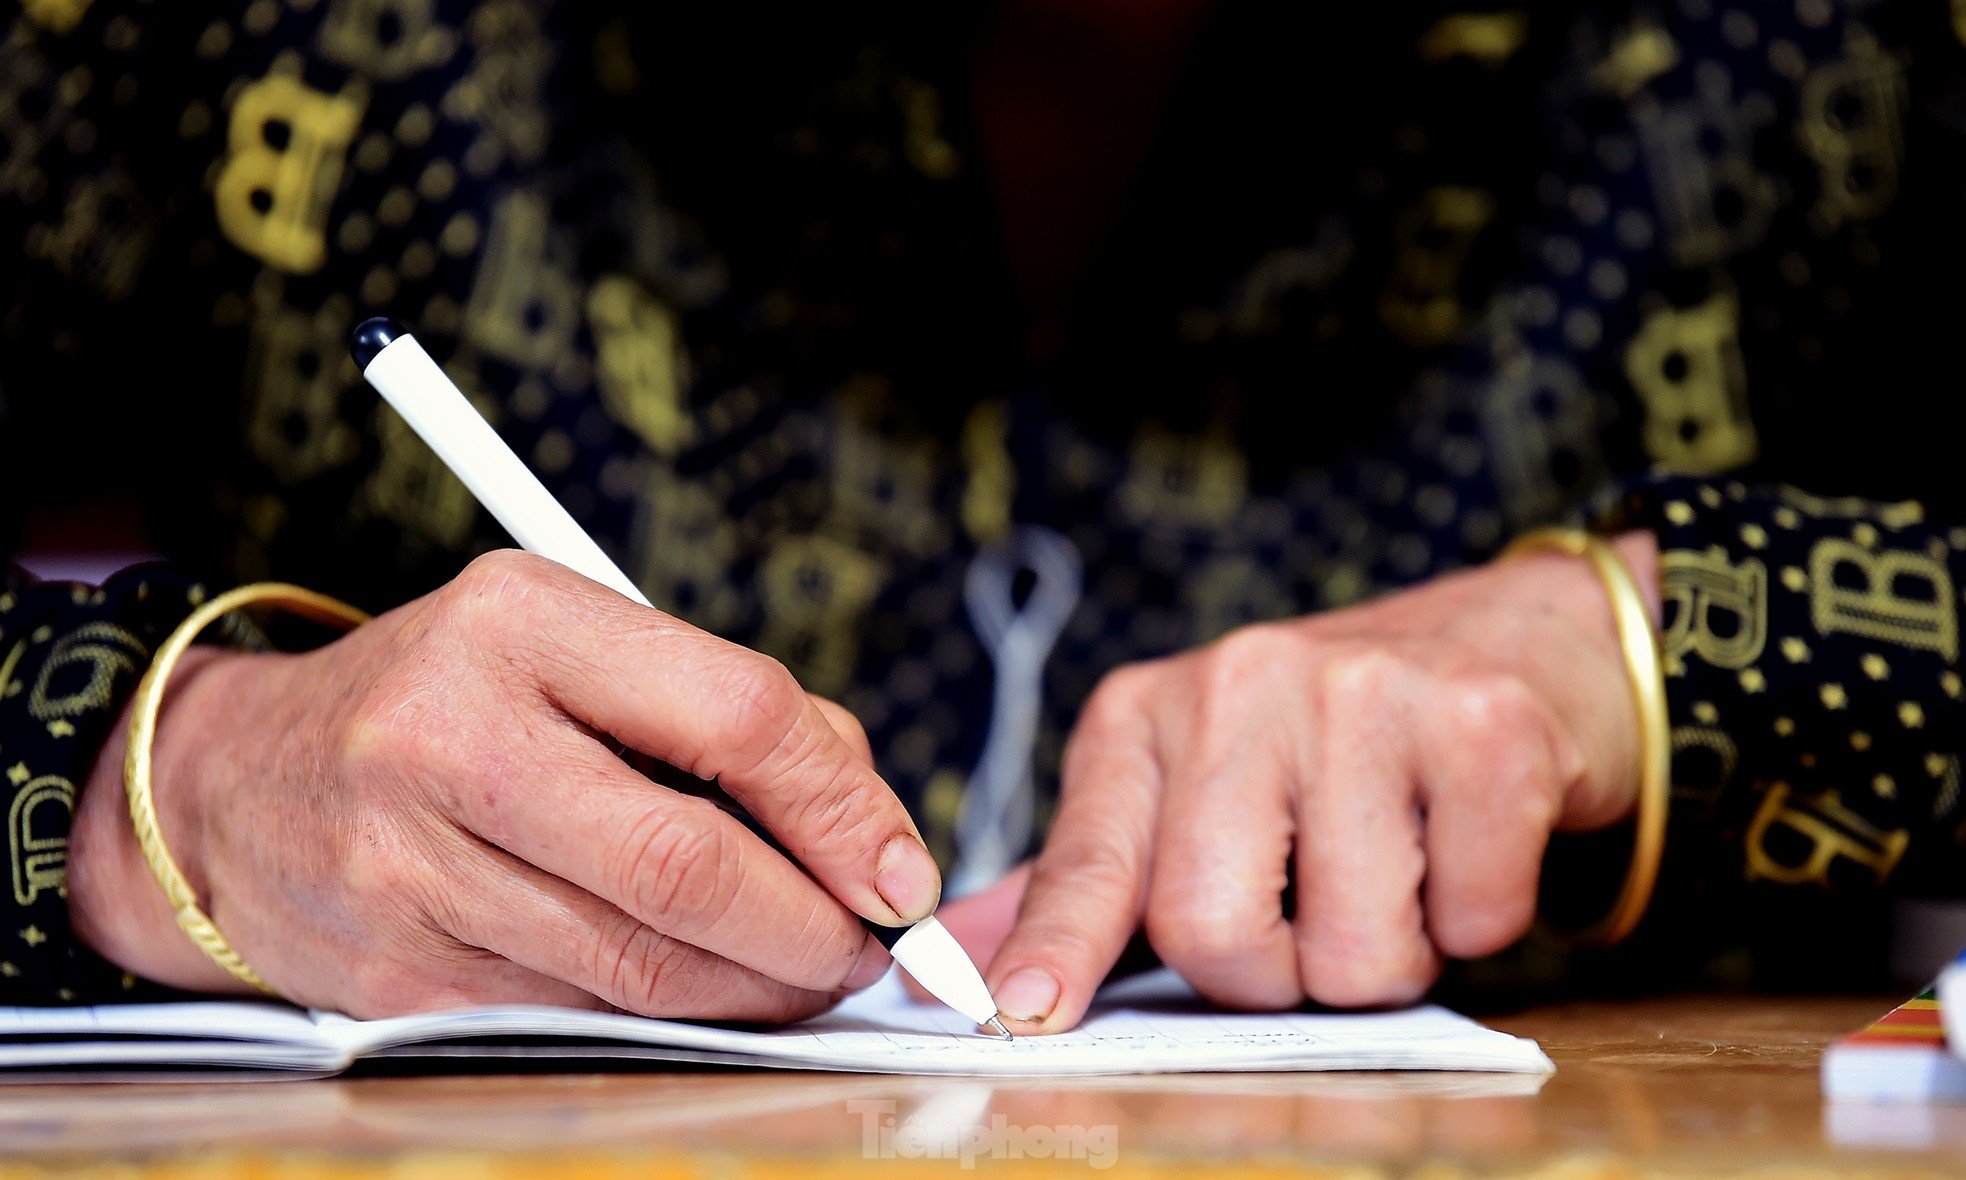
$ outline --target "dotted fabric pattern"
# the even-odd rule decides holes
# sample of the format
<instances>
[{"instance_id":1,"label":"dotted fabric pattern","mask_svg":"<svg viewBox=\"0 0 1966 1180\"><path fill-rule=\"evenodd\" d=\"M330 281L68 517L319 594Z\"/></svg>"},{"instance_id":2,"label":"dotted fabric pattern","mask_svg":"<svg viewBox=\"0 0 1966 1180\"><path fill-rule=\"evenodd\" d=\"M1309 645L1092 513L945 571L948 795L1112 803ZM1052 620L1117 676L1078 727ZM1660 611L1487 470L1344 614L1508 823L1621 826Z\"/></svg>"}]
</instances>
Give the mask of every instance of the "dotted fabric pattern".
<instances>
[{"instance_id":1,"label":"dotted fabric pattern","mask_svg":"<svg viewBox=\"0 0 1966 1180\"><path fill-rule=\"evenodd\" d=\"M0 1004L52 1004L115 998L150 998L156 991L88 953L70 935L66 904L68 839L79 791L157 647L206 595L203 587L164 566L125 569L100 588L73 583L35 583L7 566L0 581L0 799L5 799L10 873L0 920ZM245 635L235 627L213 631L238 643Z\"/></svg>"},{"instance_id":2,"label":"dotted fabric pattern","mask_svg":"<svg viewBox=\"0 0 1966 1180\"><path fill-rule=\"evenodd\" d=\"M1796 490L1666 478L1626 498L1626 522L1657 528L1663 545L1664 650L1674 749L1673 838L1684 882L1742 882L1763 892L1802 888L1860 893L1889 884L1912 894L1947 894L1958 890L1966 812L1962 812L1958 735L1966 731L1957 624L1966 529L1935 525L1919 504L1822 499Z\"/></svg>"}]
</instances>

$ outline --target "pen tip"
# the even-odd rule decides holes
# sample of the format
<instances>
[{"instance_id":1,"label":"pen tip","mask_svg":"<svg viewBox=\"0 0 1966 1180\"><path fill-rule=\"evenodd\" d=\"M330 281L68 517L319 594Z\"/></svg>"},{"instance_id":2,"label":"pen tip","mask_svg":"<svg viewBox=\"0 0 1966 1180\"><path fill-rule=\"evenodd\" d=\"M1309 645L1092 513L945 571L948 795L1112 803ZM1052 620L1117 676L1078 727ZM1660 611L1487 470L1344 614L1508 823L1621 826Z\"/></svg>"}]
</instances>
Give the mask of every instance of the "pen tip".
<instances>
[{"instance_id":1,"label":"pen tip","mask_svg":"<svg viewBox=\"0 0 1966 1180\"><path fill-rule=\"evenodd\" d=\"M1013 1039L1012 1033L1008 1029L1003 1022L1001 1016L992 1016L987 1023L987 1027L993 1028L1001 1039L1008 1041Z\"/></svg>"}]
</instances>

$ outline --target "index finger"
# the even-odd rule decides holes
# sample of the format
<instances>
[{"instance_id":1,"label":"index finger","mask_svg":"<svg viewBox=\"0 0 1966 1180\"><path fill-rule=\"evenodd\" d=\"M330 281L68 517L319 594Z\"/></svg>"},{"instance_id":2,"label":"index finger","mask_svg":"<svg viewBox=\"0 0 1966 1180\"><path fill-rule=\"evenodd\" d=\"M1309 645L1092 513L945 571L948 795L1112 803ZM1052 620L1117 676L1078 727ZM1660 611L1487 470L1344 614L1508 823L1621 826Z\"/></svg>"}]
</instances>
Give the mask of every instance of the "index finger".
<instances>
[{"instance_id":1,"label":"index finger","mask_svg":"<svg viewBox=\"0 0 1966 1180\"><path fill-rule=\"evenodd\" d=\"M1045 847L1033 865L1016 922L985 974L1004 1017L1020 1033L1053 1033L1074 1027L1141 921L1146 900L1151 835L1156 823L1161 775L1147 714L1126 693L1089 705L1065 757L1059 809Z\"/></svg>"},{"instance_id":2,"label":"index finger","mask_svg":"<svg viewBox=\"0 0 1966 1180\"><path fill-rule=\"evenodd\" d=\"M521 595L532 602L510 612L534 624L525 638L528 669L542 692L569 715L641 751L705 779L717 779L828 891L858 914L890 926L918 921L933 912L940 895L940 875L906 809L885 782L831 726L820 708L779 662L710 635L661 612L641 606L556 564L537 559L540 566L527 581L542 584L548 593Z\"/></svg>"}]
</instances>

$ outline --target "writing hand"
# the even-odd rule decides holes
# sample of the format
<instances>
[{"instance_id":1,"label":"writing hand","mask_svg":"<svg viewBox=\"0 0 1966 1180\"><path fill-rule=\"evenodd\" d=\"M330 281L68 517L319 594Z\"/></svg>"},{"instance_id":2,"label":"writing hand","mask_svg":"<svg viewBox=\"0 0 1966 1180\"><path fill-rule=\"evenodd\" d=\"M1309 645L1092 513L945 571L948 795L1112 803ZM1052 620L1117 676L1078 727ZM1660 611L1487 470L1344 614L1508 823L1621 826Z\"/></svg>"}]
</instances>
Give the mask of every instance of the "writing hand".
<instances>
[{"instance_id":1,"label":"writing hand","mask_svg":"<svg viewBox=\"0 0 1966 1180\"><path fill-rule=\"evenodd\" d=\"M877 978L889 961L852 913L893 925L927 916L939 900L940 878L905 810L873 769L864 734L843 709L805 693L781 665L633 603L545 559L504 551L477 560L450 584L310 654L266 655L196 649L167 692L155 750L155 791L162 830L218 928L274 988L295 1001L370 1017L459 1004L525 1002L617 1007L648 1015L781 1021L809 1014ZM128 971L175 986L218 992L240 990L178 931L135 846L120 784L120 734L83 791L70 854L71 914L83 941ZM623 764L613 742L719 782L793 853L795 865L710 802L657 786Z\"/></svg>"}]
</instances>

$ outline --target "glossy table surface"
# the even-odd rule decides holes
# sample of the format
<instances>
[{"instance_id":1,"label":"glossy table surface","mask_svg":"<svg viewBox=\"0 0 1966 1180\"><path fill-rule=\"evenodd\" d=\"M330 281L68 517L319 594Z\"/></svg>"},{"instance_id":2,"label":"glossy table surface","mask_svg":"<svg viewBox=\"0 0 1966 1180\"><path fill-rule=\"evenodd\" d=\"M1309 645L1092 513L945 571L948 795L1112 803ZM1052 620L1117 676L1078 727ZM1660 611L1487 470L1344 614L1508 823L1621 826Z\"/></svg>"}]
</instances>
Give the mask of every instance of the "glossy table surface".
<instances>
[{"instance_id":1,"label":"glossy table surface","mask_svg":"<svg viewBox=\"0 0 1966 1180\"><path fill-rule=\"evenodd\" d=\"M1895 997L1683 996L1631 1001L1579 1001L1484 1017L1493 1026L1538 1039L1559 1068L1547 1081L1487 1075L1289 1074L997 1082L808 1073L660 1072L359 1077L317 1082L0 1087L0 1177L58 1171L124 1175L136 1163L170 1174L346 1176L388 1174L800 1177L960 1173L964 1146L991 1172L1179 1176L1265 1172L1356 1177L1748 1175L1966 1175L1966 1107L1828 1107L1820 1097L1819 1058L1827 1041L1880 1015Z\"/></svg>"}]
</instances>

